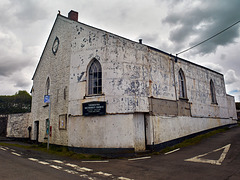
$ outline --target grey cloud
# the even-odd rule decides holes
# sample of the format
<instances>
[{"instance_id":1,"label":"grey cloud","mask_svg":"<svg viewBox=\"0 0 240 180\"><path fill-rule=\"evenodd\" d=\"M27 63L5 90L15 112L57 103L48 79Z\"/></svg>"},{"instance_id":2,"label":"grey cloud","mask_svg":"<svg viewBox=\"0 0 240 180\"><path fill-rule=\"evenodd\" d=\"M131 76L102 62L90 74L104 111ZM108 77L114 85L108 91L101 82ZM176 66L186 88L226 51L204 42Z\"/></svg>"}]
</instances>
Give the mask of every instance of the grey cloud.
<instances>
[{"instance_id":1,"label":"grey cloud","mask_svg":"<svg viewBox=\"0 0 240 180\"><path fill-rule=\"evenodd\" d=\"M20 1L12 0L12 3L19 7L19 8L15 15L19 20L23 20L27 22L33 22L37 20L44 19L48 14L46 10L42 6L42 8L38 6L41 6L41 3L36 4L36 2L32 0L22 0Z\"/></svg>"},{"instance_id":2,"label":"grey cloud","mask_svg":"<svg viewBox=\"0 0 240 180\"><path fill-rule=\"evenodd\" d=\"M10 0L6 2L0 2L0 11L4 13L1 13L0 21L2 26L2 28L7 28L9 27L14 28L18 28L25 27L33 23L46 18L49 14L46 8L44 8L44 3L46 7L46 1L42 0L36 3L36 1L32 0L20 0L22 1L16 0Z\"/></svg>"},{"instance_id":3,"label":"grey cloud","mask_svg":"<svg viewBox=\"0 0 240 180\"><path fill-rule=\"evenodd\" d=\"M221 54L220 58L221 60L225 60L226 58L226 54Z\"/></svg>"},{"instance_id":4,"label":"grey cloud","mask_svg":"<svg viewBox=\"0 0 240 180\"><path fill-rule=\"evenodd\" d=\"M189 37L190 36L194 33L192 27L193 26L185 25L187 26L182 26L175 29L175 31L171 31L170 34L170 40L173 42L178 42L183 43L185 39ZM191 32L188 34L186 34L186 32ZM178 33L175 33L176 32Z\"/></svg>"},{"instance_id":5,"label":"grey cloud","mask_svg":"<svg viewBox=\"0 0 240 180\"><path fill-rule=\"evenodd\" d=\"M0 76L8 76L12 74L13 72L17 70L17 66L16 68L15 64L10 64L12 65L7 64L7 66L5 63L1 63L0 70Z\"/></svg>"},{"instance_id":6,"label":"grey cloud","mask_svg":"<svg viewBox=\"0 0 240 180\"><path fill-rule=\"evenodd\" d=\"M223 73L223 69L224 69L221 65L208 62L203 63L203 65L207 67L208 67L208 68L218 72Z\"/></svg>"},{"instance_id":7,"label":"grey cloud","mask_svg":"<svg viewBox=\"0 0 240 180\"><path fill-rule=\"evenodd\" d=\"M14 79L14 84L15 82L14 87L26 89L24 88L31 86L31 81L30 81L25 78L16 78L18 79Z\"/></svg>"},{"instance_id":8,"label":"grey cloud","mask_svg":"<svg viewBox=\"0 0 240 180\"><path fill-rule=\"evenodd\" d=\"M239 37L239 32L238 27L234 27L232 28L218 36L212 39L204 44L199 46L194 52L202 54L202 55L211 53L216 51L217 47L220 46L224 46L235 42L235 39ZM197 38L191 43L190 42L190 46L192 46L210 37L209 35L213 35L217 33L214 27L210 27L209 30L205 31L202 35ZM229 26L229 24L226 23L227 26ZM217 26L216 24L218 23L215 23L216 27ZM224 29L223 27L222 29ZM226 29L226 26L225 27Z\"/></svg>"},{"instance_id":9,"label":"grey cloud","mask_svg":"<svg viewBox=\"0 0 240 180\"><path fill-rule=\"evenodd\" d=\"M152 33L154 34L144 34L140 35L138 39L142 39L144 44L146 43L151 44L158 42L159 36L157 33Z\"/></svg>"},{"instance_id":10,"label":"grey cloud","mask_svg":"<svg viewBox=\"0 0 240 180\"><path fill-rule=\"evenodd\" d=\"M196 44L206 39L222 30L239 20L240 14L239 8L240 6L240 1L236 0L231 0L227 1L223 0L214 0L210 1L202 1L202 5L197 7L197 6L192 7L192 9L186 9L180 11L173 7L168 16L162 21L172 26L173 28L170 33L170 40L175 43L184 44L186 45L178 50L183 50L183 48L187 48ZM216 49L219 45L223 46L234 42L234 41L239 35L239 25L238 27L234 27L223 33L217 37L202 45L197 48L194 53L208 54L216 51ZM192 35L195 39L189 39ZM173 27L177 25L177 28ZM189 2L188 0L184 2ZM200 25L204 24L204 26Z\"/></svg>"},{"instance_id":11,"label":"grey cloud","mask_svg":"<svg viewBox=\"0 0 240 180\"><path fill-rule=\"evenodd\" d=\"M23 52L22 43L13 33L9 32L8 33L8 34L5 33L0 31L0 41L2 42L0 45L0 75L3 76L10 76L13 72L18 71L27 66L31 64L30 57L32 57Z\"/></svg>"},{"instance_id":12,"label":"grey cloud","mask_svg":"<svg viewBox=\"0 0 240 180\"><path fill-rule=\"evenodd\" d=\"M27 66L31 64L30 58L22 59L22 57L2 57L4 58L0 59L0 76L4 76L8 77L14 73L14 72L19 71L20 71Z\"/></svg>"},{"instance_id":13,"label":"grey cloud","mask_svg":"<svg viewBox=\"0 0 240 180\"><path fill-rule=\"evenodd\" d=\"M218 72L223 73L224 68L221 66L221 65L209 62L205 62L200 64L208 68Z\"/></svg>"},{"instance_id":14,"label":"grey cloud","mask_svg":"<svg viewBox=\"0 0 240 180\"><path fill-rule=\"evenodd\" d=\"M234 70L230 69L225 73L224 78L225 76L225 81L227 85L232 84L239 81L238 77L236 75Z\"/></svg>"}]
</instances>

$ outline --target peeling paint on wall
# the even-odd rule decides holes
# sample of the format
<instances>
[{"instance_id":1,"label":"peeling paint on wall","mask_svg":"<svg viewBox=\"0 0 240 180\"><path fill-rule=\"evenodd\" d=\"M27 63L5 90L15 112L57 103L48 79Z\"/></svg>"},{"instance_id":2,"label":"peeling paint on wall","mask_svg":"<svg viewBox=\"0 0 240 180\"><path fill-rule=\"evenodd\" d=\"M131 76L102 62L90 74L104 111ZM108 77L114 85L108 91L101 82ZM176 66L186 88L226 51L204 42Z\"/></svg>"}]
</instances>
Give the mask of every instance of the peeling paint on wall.
<instances>
[{"instance_id":1,"label":"peeling paint on wall","mask_svg":"<svg viewBox=\"0 0 240 180\"><path fill-rule=\"evenodd\" d=\"M223 75L182 59L175 62L168 54L145 45L134 42L113 34L74 21L68 22L67 18L59 15L50 37L33 80L35 92L33 94L33 122L39 121L39 140L43 143L45 135L45 122L48 117L48 106L41 101L45 91L45 79L51 76L51 84L52 106L50 123L53 128L53 134L50 140L51 143L87 148L135 148L135 150L144 150L146 138L148 144L160 143L209 128L232 123L229 117L233 112L228 109L231 104L232 98L227 99ZM88 67L93 59L97 59L101 65L102 71L102 94L88 96ZM106 116L82 117L82 104L94 101L106 102ZM187 96L183 99L179 98L179 88L178 73L181 68L185 74ZM216 89L216 97L218 104L211 104L209 84L212 78ZM51 49L52 41L57 34L61 42L56 56L52 55ZM59 118L60 114L67 114L67 128L63 130L59 129ZM209 119L213 119L209 126ZM62 97L66 92L66 98Z\"/></svg>"}]
</instances>

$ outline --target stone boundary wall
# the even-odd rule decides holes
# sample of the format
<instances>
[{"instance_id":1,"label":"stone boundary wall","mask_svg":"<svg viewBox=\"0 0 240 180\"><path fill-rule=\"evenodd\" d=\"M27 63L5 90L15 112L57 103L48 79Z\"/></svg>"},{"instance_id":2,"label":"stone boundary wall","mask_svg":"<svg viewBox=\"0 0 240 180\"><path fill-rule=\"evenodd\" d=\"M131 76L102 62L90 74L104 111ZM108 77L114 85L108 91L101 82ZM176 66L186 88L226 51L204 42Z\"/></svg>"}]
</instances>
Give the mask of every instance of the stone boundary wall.
<instances>
[{"instance_id":1,"label":"stone boundary wall","mask_svg":"<svg viewBox=\"0 0 240 180\"><path fill-rule=\"evenodd\" d=\"M29 134L28 127L31 126L32 126L31 113L21 113L17 114L10 114L8 115L7 132L7 137L16 138L29 138Z\"/></svg>"}]
</instances>

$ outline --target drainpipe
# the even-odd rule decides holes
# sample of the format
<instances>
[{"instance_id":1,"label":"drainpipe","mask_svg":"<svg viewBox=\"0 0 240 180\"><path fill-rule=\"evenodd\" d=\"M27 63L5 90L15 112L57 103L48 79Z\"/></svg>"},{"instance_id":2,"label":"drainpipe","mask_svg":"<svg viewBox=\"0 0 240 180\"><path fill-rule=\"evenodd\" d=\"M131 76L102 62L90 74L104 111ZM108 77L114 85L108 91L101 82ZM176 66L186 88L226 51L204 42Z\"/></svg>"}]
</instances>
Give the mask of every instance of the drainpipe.
<instances>
[{"instance_id":1,"label":"drainpipe","mask_svg":"<svg viewBox=\"0 0 240 180\"><path fill-rule=\"evenodd\" d=\"M172 62L173 74L174 85L175 91L175 97L177 102L177 93L176 84L175 71L175 61L174 63L175 59L172 58L172 55L171 58ZM177 58L177 57L176 56L176 58Z\"/></svg>"},{"instance_id":2,"label":"drainpipe","mask_svg":"<svg viewBox=\"0 0 240 180\"><path fill-rule=\"evenodd\" d=\"M152 139L153 137L152 141L153 139L152 144L151 152L154 152L155 146L154 148L155 144L154 146L154 139L155 141L154 137L155 139L154 132L154 122L152 118L151 119L152 123L151 121L152 125Z\"/></svg>"},{"instance_id":3,"label":"drainpipe","mask_svg":"<svg viewBox=\"0 0 240 180\"><path fill-rule=\"evenodd\" d=\"M175 58L172 58L172 54L170 57L172 61L173 74L174 86L175 91L175 95L177 106L177 116L178 114L178 103L177 100L178 102L177 95L176 83L175 70L175 62L177 62L177 54Z\"/></svg>"}]
</instances>

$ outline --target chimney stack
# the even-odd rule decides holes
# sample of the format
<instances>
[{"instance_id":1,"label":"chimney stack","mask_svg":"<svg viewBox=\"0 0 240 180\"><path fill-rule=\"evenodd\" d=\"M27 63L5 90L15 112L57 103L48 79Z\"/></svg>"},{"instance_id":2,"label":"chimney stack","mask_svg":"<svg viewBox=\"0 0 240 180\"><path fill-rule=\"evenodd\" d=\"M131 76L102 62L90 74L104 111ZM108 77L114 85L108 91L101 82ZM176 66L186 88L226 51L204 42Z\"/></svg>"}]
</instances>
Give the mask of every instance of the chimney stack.
<instances>
[{"instance_id":1,"label":"chimney stack","mask_svg":"<svg viewBox=\"0 0 240 180\"><path fill-rule=\"evenodd\" d=\"M68 14L68 18L75 21L78 21L78 12L71 10Z\"/></svg>"}]
</instances>

